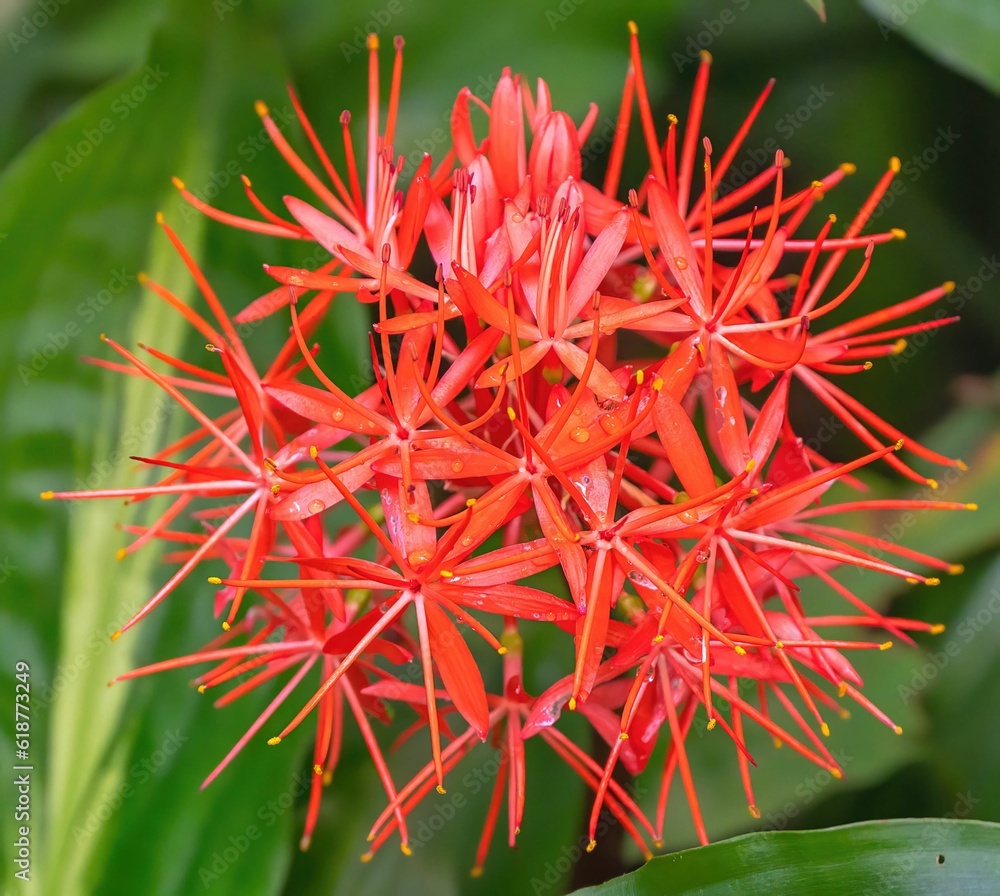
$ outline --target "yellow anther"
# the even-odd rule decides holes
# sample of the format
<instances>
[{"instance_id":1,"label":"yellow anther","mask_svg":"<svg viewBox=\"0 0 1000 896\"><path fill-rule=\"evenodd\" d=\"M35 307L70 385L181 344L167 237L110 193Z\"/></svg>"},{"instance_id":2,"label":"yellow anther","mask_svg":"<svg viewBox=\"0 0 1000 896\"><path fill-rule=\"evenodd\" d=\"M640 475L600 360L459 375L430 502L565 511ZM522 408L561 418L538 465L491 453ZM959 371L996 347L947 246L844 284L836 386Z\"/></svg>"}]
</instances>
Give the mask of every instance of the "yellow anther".
<instances>
[{"instance_id":1,"label":"yellow anther","mask_svg":"<svg viewBox=\"0 0 1000 896\"><path fill-rule=\"evenodd\" d=\"M739 645L735 645L734 649L737 655L742 656L746 655L746 649Z\"/></svg>"},{"instance_id":2,"label":"yellow anther","mask_svg":"<svg viewBox=\"0 0 1000 896\"><path fill-rule=\"evenodd\" d=\"M976 511L980 508L977 503L965 503L965 509L972 511Z\"/></svg>"},{"instance_id":3,"label":"yellow anther","mask_svg":"<svg viewBox=\"0 0 1000 896\"><path fill-rule=\"evenodd\" d=\"M200 694L204 694L206 691L206 685L202 684L200 685L199 685L197 689Z\"/></svg>"},{"instance_id":4,"label":"yellow anther","mask_svg":"<svg viewBox=\"0 0 1000 896\"><path fill-rule=\"evenodd\" d=\"M407 843L403 842L400 844L400 848L403 855L408 857L412 855L412 849Z\"/></svg>"},{"instance_id":5,"label":"yellow anther","mask_svg":"<svg viewBox=\"0 0 1000 896\"><path fill-rule=\"evenodd\" d=\"M282 739L280 736L275 736L268 739L267 744L270 746L274 746L280 744Z\"/></svg>"},{"instance_id":6,"label":"yellow anther","mask_svg":"<svg viewBox=\"0 0 1000 896\"><path fill-rule=\"evenodd\" d=\"M318 764L314 764L313 769L314 774L321 775L323 771L322 765Z\"/></svg>"},{"instance_id":7,"label":"yellow anther","mask_svg":"<svg viewBox=\"0 0 1000 896\"><path fill-rule=\"evenodd\" d=\"M710 731L714 729L717 725L717 720L714 716L708 720L707 724L706 729Z\"/></svg>"},{"instance_id":8,"label":"yellow anther","mask_svg":"<svg viewBox=\"0 0 1000 896\"><path fill-rule=\"evenodd\" d=\"M112 642L116 641L120 638L122 634L122 630L118 629L113 633L111 634L110 639Z\"/></svg>"},{"instance_id":9,"label":"yellow anther","mask_svg":"<svg viewBox=\"0 0 1000 896\"><path fill-rule=\"evenodd\" d=\"M312 459L316 459L319 453L316 446L310 446L309 451L310 456Z\"/></svg>"},{"instance_id":10,"label":"yellow anther","mask_svg":"<svg viewBox=\"0 0 1000 896\"><path fill-rule=\"evenodd\" d=\"M879 645L879 650L884 651L889 649L893 646L893 642L890 640L884 642Z\"/></svg>"},{"instance_id":11,"label":"yellow anther","mask_svg":"<svg viewBox=\"0 0 1000 896\"><path fill-rule=\"evenodd\" d=\"M222 629L227 632L231 629L231 624L227 621L223 621L222 625Z\"/></svg>"},{"instance_id":12,"label":"yellow anther","mask_svg":"<svg viewBox=\"0 0 1000 896\"><path fill-rule=\"evenodd\" d=\"M750 815L754 818L757 819L761 818L761 813L758 807L754 804L750 804L748 807Z\"/></svg>"},{"instance_id":13,"label":"yellow anther","mask_svg":"<svg viewBox=\"0 0 1000 896\"><path fill-rule=\"evenodd\" d=\"M222 581L220 577L214 576L210 576L207 580L209 584L216 585L221 585Z\"/></svg>"},{"instance_id":14,"label":"yellow anther","mask_svg":"<svg viewBox=\"0 0 1000 896\"><path fill-rule=\"evenodd\" d=\"M571 711L575 711L577 707L577 702L575 697L571 697L568 702L568 707Z\"/></svg>"},{"instance_id":15,"label":"yellow anther","mask_svg":"<svg viewBox=\"0 0 1000 896\"><path fill-rule=\"evenodd\" d=\"M624 741L628 739L629 737L628 733L623 731L624 732L620 732L619 737L619 741Z\"/></svg>"},{"instance_id":16,"label":"yellow anther","mask_svg":"<svg viewBox=\"0 0 1000 896\"><path fill-rule=\"evenodd\" d=\"M946 627L944 624L939 623L931 626L929 630L930 634L935 635L941 634L945 631Z\"/></svg>"},{"instance_id":17,"label":"yellow anther","mask_svg":"<svg viewBox=\"0 0 1000 896\"><path fill-rule=\"evenodd\" d=\"M586 850L588 853L593 851L596 847L596 840L591 839L587 845Z\"/></svg>"},{"instance_id":18,"label":"yellow anther","mask_svg":"<svg viewBox=\"0 0 1000 896\"><path fill-rule=\"evenodd\" d=\"M907 339L901 338L897 339L893 346L892 351L892 355L898 355L902 353L906 348L908 344Z\"/></svg>"},{"instance_id":19,"label":"yellow anther","mask_svg":"<svg viewBox=\"0 0 1000 896\"><path fill-rule=\"evenodd\" d=\"M947 281L942 284L942 289L947 293L951 293L955 288L957 284L953 281Z\"/></svg>"},{"instance_id":20,"label":"yellow anther","mask_svg":"<svg viewBox=\"0 0 1000 896\"><path fill-rule=\"evenodd\" d=\"M124 560L127 555L127 550L124 548L119 548L115 553L116 560L120 561Z\"/></svg>"},{"instance_id":21,"label":"yellow anther","mask_svg":"<svg viewBox=\"0 0 1000 896\"><path fill-rule=\"evenodd\" d=\"M41 500L52 500L54 497L54 491L48 490L40 493Z\"/></svg>"},{"instance_id":22,"label":"yellow anther","mask_svg":"<svg viewBox=\"0 0 1000 896\"><path fill-rule=\"evenodd\" d=\"M640 368L640 369L636 371L635 375L636 381L638 385L642 385L644 380L644 370Z\"/></svg>"},{"instance_id":23,"label":"yellow anther","mask_svg":"<svg viewBox=\"0 0 1000 896\"><path fill-rule=\"evenodd\" d=\"M171 179L173 184L177 189L181 190L185 190L185 182L178 177L174 176Z\"/></svg>"},{"instance_id":24,"label":"yellow anther","mask_svg":"<svg viewBox=\"0 0 1000 896\"><path fill-rule=\"evenodd\" d=\"M161 210L155 213L155 220L157 224L162 225L164 222L164 216Z\"/></svg>"},{"instance_id":25,"label":"yellow anther","mask_svg":"<svg viewBox=\"0 0 1000 896\"><path fill-rule=\"evenodd\" d=\"M948 570L949 574L954 575L958 575L963 573L965 569L964 564L951 564Z\"/></svg>"},{"instance_id":26,"label":"yellow anther","mask_svg":"<svg viewBox=\"0 0 1000 896\"><path fill-rule=\"evenodd\" d=\"M367 863L371 861L373 857L373 853L370 851L363 853L360 857L360 861L363 863Z\"/></svg>"},{"instance_id":27,"label":"yellow anther","mask_svg":"<svg viewBox=\"0 0 1000 896\"><path fill-rule=\"evenodd\" d=\"M889 159L889 167L892 172L897 173L901 170L901 163L899 157L894 156Z\"/></svg>"},{"instance_id":28,"label":"yellow anther","mask_svg":"<svg viewBox=\"0 0 1000 896\"><path fill-rule=\"evenodd\" d=\"M831 732L829 726L825 721L821 725L821 732L824 737L829 737Z\"/></svg>"},{"instance_id":29,"label":"yellow anther","mask_svg":"<svg viewBox=\"0 0 1000 896\"><path fill-rule=\"evenodd\" d=\"M906 239L907 233L904 229L900 228L891 228L890 231L894 237L894 238L899 240Z\"/></svg>"},{"instance_id":30,"label":"yellow anther","mask_svg":"<svg viewBox=\"0 0 1000 896\"><path fill-rule=\"evenodd\" d=\"M256 114L261 117L265 117L269 114L269 110L267 105L262 101L259 100L254 103L254 107Z\"/></svg>"},{"instance_id":31,"label":"yellow anther","mask_svg":"<svg viewBox=\"0 0 1000 896\"><path fill-rule=\"evenodd\" d=\"M839 768L835 767L831 767L829 771L830 771L831 776L840 781L843 777L843 773Z\"/></svg>"},{"instance_id":32,"label":"yellow anther","mask_svg":"<svg viewBox=\"0 0 1000 896\"><path fill-rule=\"evenodd\" d=\"M513 421L516 419L516 414L513 408L509 407L507 409L507 415L510 420Z\"/></svg>"},{"instance_id":33,"label":"yellow anther","mask_svg":"<svg viewBox=\"0 0 1000 896\"><path fill-rule=\"evenodd\" d=\"M745 472L751 472L755 468L756 464L756 459L751 458L745 466Z\"/></svg>"},{"instance_id":34,"label":"yellow anther","mask_svg":"<svg viewBox=\"0 0 1000 896\"><path fill-rule=\"evenodd\" d=\"M938 586L941 582L940 578L936 577L930 577L925 580L925 585L930 586Z\"/></svg>"},{"instance_id":35,"label":"yellow anther","mask_svg":"<svg viewBox=\"0 0 1000 896\"><path fill-rule=\"evenodd\" d=\"M659 393L662 389L664 384L663 378L657 377L651 385L652 390Z\"/></svg>"},{"instance_id":36,"label":"yellow anther","mask_svg":"<svg viewBox=\"0 0 1000 896\"><path fill-rule=\"evenodd\" d=\"M903 730L901 726L896 725L893 730L897 735L901 735L903 734Z\"/></svg>"},{"instance_id":37,"label":"yellow anther","mask_svg":"<svg viewBox=\"0 0 1000 896\"><path fill-rule=\"evenodd\" d=\"M857 171L857 166L853 163L848 162L840 164L839 168L844 174L849 175L853 174Z\"/></svg>"},{"instance_id":38,"label":"yellow anther","mask_svg":"<svg viewBox=\"0 0 1000 896\"><path fill-rule=\"evenodd\" d=\"M901 438L894 444L894 451L898 451L902 449L905 441Z\"/></svg>"},{"instance_id":39,"label":"yellow anther","mask_svg":"<svg viewBox=\"0 0 1000 896\"><path fill-rule=\"evenodd\" d=\"M444 795L447 791L446 790L442 784L438 784L436 787L436 791L440 794Z\"/></svg>"}]
</instances>

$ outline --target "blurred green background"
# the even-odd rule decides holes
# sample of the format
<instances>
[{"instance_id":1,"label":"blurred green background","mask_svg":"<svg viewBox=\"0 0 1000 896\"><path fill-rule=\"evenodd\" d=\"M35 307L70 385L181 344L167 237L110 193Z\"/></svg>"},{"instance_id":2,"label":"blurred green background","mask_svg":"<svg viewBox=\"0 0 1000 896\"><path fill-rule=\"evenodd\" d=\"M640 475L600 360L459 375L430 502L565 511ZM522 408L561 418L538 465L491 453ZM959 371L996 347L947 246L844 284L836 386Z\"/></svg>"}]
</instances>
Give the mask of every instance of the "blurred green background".
<instances>
[{"instance_id":1,"label":"blurred green background","mask_svg":"<svg viewBox=\"0 0 1000 896\"><path fill-rule=\"evenodd\" d=\"M994 553L1000 534L1000 311L998 300L1000 106L991 91L1000 87L1000 14L992 2L836 4L824 25L805 3L560 0L550 5L377 0L364 4L320 4L297 0L164 0L157 2L35 0L0 4L0 165L0 243L3 430L0 436L0 650L4 685L13 693L15 661L31 664L32 883L12 880L13 816L5 807L1 817L4 892L42 894L355 894L560 893L632 868L637 858L612 831L594 854L574 862L589 801L574 779L537 744L529 744L528 810L517 851L497 838L483 879L468 878L486 805L484 788L408 860L390 844L367 866L357 861L383 798L359 739L349 739L309 854L297 852L304 810L298 776L308 773L309 724L274 751L259 736L207 791L197 786L259 712L265 697L218 712L177 672L107 689L107 680L137 664L190 652L215 634L210 591L200 576L113 646L106 639L167 576L150 550L116 564L125 512L117 502L68 507L39 502L39 490L135 481L128 453L150 453L185 426L152 389L85 365L80 355L102 355L99 333L191 355L199 345L134 279L141 269L185 295L190 281L152 221L161 208L199 257L227 307L235 311L270 287L260 263L302 264L303 248L232 231L184 212L168 180L174 174L228 210L247 209L235 172L247 174L269 205L302 188L261 136L253 100L285 109L284 81L294 82L319 133L334 148L344 107L364 118L364 31L407 38L397 154L419 152L446 121L455 92L465 84L487 99L503 66L549 81L555 102L580 120L593 100L601 107L596 137L613 121L627 60L627 18L637 20L657 115L684 114L700 47L715 55L704 132L724 146L769 76L778 82L737 163L775 138L792 160L789 178L797 188L848 160L859 168L816 212L849 220L894 153L904 161L899 190L874 227L904 227L910 238L880 248L850 316L909 297L949 278L958 283L962 320L848 384L854 394L905 430L970 463L969 473L942 478L941 498L981 503L978 515L919 514L905 543L966 564L966 574L919 592L856 575L851 586L895 612L949 623L946 634L860 662L869 694L906 729L901 739L860 712L834 729L830 745L846 769L845 781L833 783L803 762L761 746L756 784L763 818L755 825L745 809L732 749L721 733L692 738L695 772L713 838L762 827L816 827L878 817L954 815L1000 821L1000 772L993 756L1000 730L1000 566ZM327 368L346 379L364 369L359 313L344 304L320 336ZM538 691L566 669L572 645L529 630L529 690ZM796 429L838 459L858 454L856 441L830 431L828 411L798 396ZM673 801L667 849L693 845L691 822L679 793ZM878 494L921 494L879 468L867 477ZM424 760L420 737L393 758L401 781ZM284 325L271 322L248 338L252 354L264 358ZM3 712L0 755L13 756L13 711ZM899 514L857 520L875 533L893 533ZM459 771L488 770L494 753L485 745ZM640 178L641 141L635 140L624 186ZM596 144L587 155L587 176L598 176L605 158ZM430 799L414 826L448 812ZM0 792L6 808L17 798L6 774Z\"/></svg>"}]
</instances>

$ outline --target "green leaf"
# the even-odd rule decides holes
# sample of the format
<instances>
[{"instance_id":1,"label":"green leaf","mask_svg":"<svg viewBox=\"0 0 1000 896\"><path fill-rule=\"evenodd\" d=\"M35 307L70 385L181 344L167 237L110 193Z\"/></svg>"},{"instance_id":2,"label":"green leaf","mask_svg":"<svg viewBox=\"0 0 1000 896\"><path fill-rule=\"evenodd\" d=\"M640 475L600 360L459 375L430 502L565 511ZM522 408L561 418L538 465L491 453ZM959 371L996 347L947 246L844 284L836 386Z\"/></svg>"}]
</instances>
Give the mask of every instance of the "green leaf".
<instances>
[{"instance_id":1,"label":"green leaf","mask_svg":"<svg viewBox=\"0 0 1000 896\"><path fill-rule=\"evenodd\" d=\"M1000 7L992 0L950 0L904 4L891 0L863 0L863 4L876 19L881 34L887 41L899 32L940 62L995 92L1000 92L1000 55L996 51L1000 35Z\"/></svg>"},{"instance_id":2,"label":"green leaf","mask_svg":"<svg viewBox=\"0 0 1000 896\"><path fill-rule=\"evenodd\" d=\"M857 824L816 831L774 832L747 835L724 842L656 858L638 870L603 885L576 891L575 896L658 896L667 892L713 896L771 893L808 893L812 896L838 896L874 892L888 896L950 896L993 896L1000 878L1000 824L942 819L904 819Z\"/></svg>"}]
</instances>

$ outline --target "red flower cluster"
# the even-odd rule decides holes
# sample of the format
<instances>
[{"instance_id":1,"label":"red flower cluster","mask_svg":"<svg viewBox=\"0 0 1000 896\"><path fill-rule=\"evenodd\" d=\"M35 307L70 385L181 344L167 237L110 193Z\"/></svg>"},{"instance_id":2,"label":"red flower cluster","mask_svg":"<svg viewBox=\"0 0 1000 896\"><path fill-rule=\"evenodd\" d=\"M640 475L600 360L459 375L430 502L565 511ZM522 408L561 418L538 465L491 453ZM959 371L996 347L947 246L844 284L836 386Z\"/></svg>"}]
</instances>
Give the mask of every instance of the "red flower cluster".
<instances>
[{"instance_id":1,"label":"red flower cluster","mask_svg":"<svg viewBox=\"0 0 1000 896\"><path fill-rule=\"evenodd\" d=\"M407 852L407 814L479 742L492 739L502 756L475 868L481 869L506 794L508 839L514 843L526 806L525 738L539 735L594 791L591 837L603 806L646 852L661 841L670 782L680 775L699 839L707 841L685 741L699 712L732 739L750 811L757 817L744 728L749 720L838 778L841 772L821 736L847 697L896 728L861 692L862 681L843 652L890 645L822 635L828 627L867 626L901 638L940 626L881 615L834 578L838 568L853 566L928 584L959 568L826 520L857 509L974 509L973 505L909 500L823 502L834 482L862 489L853 472L882 458L910 479L931 484L898 451L944 465L961 465L917 445L833 383L904 347L906 335L947 322L896 323L945 295L951 283L831 329L821 324L859 288L876 246L902 233L861 233L900 165L895 159L840 237L830 215L813 237L801 234L816 202L854 169L850 164L789 193L782 154L744 186L720 196L719 187L771 89L766 88L720 155L700 132L711 59L703 55L686 124L671 116L665 137L656 134L633 25L631 57L607 173L601 186L582 180L581 153L597 109L579 125L553 106L544 81L535 92L505 71L488 106L464 89L454 102L451 150L436 165L426 156L404 190L394 150L403 43L397 38L387 119L380 131L378 40L370 37L370 96L364 169L357 166L348 112L342 116L346 171L337 171L293 94L292 101L318 166L307 165L259 103L258 111L276 148L312 193L311 201L286 196L287 216L272 211L243 180L257 217L240 217L208 206L176 182L186 200L214 220L259 233L316 242L332 257L316 270L265 268L279 285L231 318L172 229L162 227L191 271L210 313L203 316L158 283L143 281L189 320L217 357L205 368L144 347L147 360L107 339L121 360L97 364L157 382L195 421L190 433L143 462L164 475L151 487L42 495L63 498L171 496L168 510L148 527L132 527L128 553L156 539L173 545L177 571L124 628L144 617L202 562L225 566L214 605L226 631L200 651L125 674L125 678L196 664L215 664L197 679L200 692L240 680L217 703L222 706L273 680L283 682L268 707L208 778L208 784L274 716L283 738L310 716L316 728L313 784L303 843L307 846L340 751L346 705L361 731L389 801L371 831L372 852L397 831ZM340 292L374 306L371 384L356 395L329 379L312 335ZM834 463L807 446L788 421L789 393L796 379L832 410L869 450L851 463ZM539 620L561 629L575 644L575 665L536 698L523 688L521 620ZM405 704L429 735L431 760L405 787L395 783L370 720L387 721L392 703ZM649 818L611 774L620 761L631 774L646 767L663 728L667 745L659 801ZM290 337L271 364L259 372L234 325L270 315L290 321ZM618 186L632 109L638 104L650 174L622 203ZM563 707L582 713L611 748L601 764L558 728ZM810 576L828 584L850 605L846 615L811 616L797 584ZM481 669L466 640L475 635L497 652L499 669ZM565 596L531 585L533 575L557 567L566 583ZM422 279L412 261L422 241L436 264L436 277ZM199 394L231 399L232 409L211 417L194 399ZM318 684L305 702L284 705L308 675ZM794 720L790 731L771 719L771 700ZM845 262L854 273L838 293L829 286ZM420 659L415 679L401 664ZM491 694L483 674L503 681ZM198 526L172 528L186 515Z\"/></svg>"}]
</instances>

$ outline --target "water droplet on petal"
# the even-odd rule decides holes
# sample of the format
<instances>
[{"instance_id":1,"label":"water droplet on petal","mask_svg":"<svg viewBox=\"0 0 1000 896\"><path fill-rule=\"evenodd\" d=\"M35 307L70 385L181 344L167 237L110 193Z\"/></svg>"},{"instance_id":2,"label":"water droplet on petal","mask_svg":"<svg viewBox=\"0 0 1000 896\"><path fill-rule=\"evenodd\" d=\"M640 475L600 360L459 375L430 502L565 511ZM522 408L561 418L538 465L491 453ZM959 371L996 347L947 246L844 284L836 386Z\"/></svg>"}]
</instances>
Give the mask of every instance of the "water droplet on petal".
<instances>
[{"instance_id":1,"label":"water droplet on petal","mask_svg":"<svg viewBox=\"0 0 1000 896\"><path fill-rule=\"evenodd\" d=\"M430 551L422 549L411 551L407 557L407 562L411 567L418 568L430 561L432 555Z\"/></svg>"},{"instance_id":2,"label":"water droplet on petal","mask_svg":"<svg viewBox=\"0 0 1000 896\"><path fill-rule=\"evenodd\" d=\"M702 550L696 552L694 558L697 563L705 563L709 558L709 552Z\"/></svg>"},{"instance_id":3,"label":"water droplet on petal","mask_svg":"<svg viewBox=\"0 0 1000 896\"><path fill-rule=\"evenodd\" d=\"M345 415L342 409L338 408L332 412L332 417L335 422L339 422L343 420Z\"/></svg>"},{"instance_id":4,"label":"water droplet on petal","mask_svg":"<svg viewBox=\"0 0 1000 896\"><path fill-rule=\"evenodd\" d=\"M464 467L464 463L460 460L456 460L452 462L451 467L454 472L457 473L461 472Z\"/></svg>"},{"instance_id":5,"label":"water droplet on petal","mask_svg":"<svg viewBox=\"0 0 1000 896\"><path fill-rule=\"evenodd\" d=\"M608 413L603 415L599 419L599 423L604 432L610 435L614 435L620 432L623 427L623 423L619 415Z\"/></svg>"},{"instance_id":6,"label":"water droplet on petal","mask_svg":"<svg viewBox=\"0 0 1000 896\"><path fill-rule=\"evenodd\" d=\"M325 502L319 499L312 499L308 505L308 509L311 514L316 514L321 512L326 509Z\"/></svg>"},{"instance_id":7,"label":"water droplet on petal","mask_svg":"<svg viewBox=\"0 0 1000 896\"><path fill-rule=\"evenodd\" d=\"M469 546L473 540L471 536L466 536L461 539L461 546L465 547Z\"/></svg>"},{"instance_id":8,"label":"water droplet on petal","mask_svg":"<svg viewBox=\"0 0 1000 896\"><path fill-rule=\"evenodd\" d=\"M586 429L582 427L577 427L570 433L570 437L574 442L583 443L589 440L590 436L590 432Z\"/></svg>"},{"instance_id":9,"label":"water droplet on petal","mask_svg":"<svg viewBox=\"0 0 1000 896\"><path fill-rule=\"evenodd\" d=\"M685 270L688 266L688 262L684 257L680 256L676 256L674 259L674 263L679 270Z\"/></svg>"}]
</instances>

